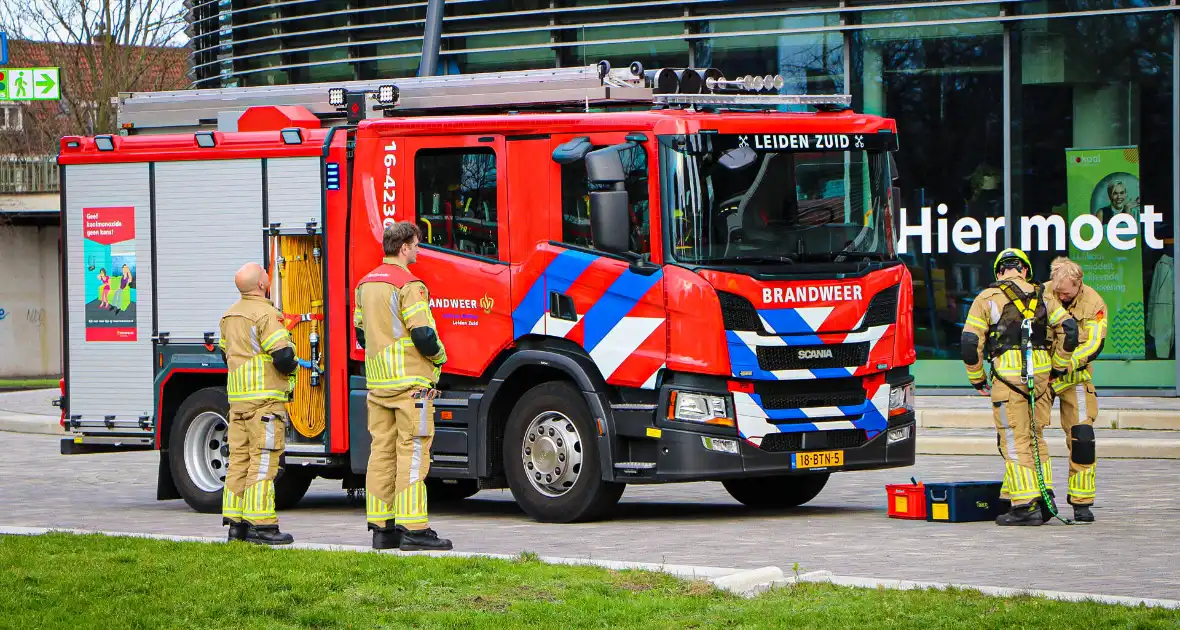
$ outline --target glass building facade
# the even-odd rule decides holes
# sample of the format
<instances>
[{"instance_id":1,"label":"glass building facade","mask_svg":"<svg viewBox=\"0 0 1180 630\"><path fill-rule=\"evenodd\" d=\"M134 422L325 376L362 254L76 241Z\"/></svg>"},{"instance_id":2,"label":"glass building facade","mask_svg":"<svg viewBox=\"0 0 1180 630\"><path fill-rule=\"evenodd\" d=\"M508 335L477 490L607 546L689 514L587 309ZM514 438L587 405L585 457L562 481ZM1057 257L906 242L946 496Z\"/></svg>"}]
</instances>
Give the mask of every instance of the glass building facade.
<instances>
[{"instance_id":1,"label":"glass building facade","mask_svg":"<svg viewBox=\"0 0 1180 630\"><path fill-rule=\"evenodd\" d=\"M1086 283L1098 289L1108 304L1109 336L1095 375L1100 388L1176 396L1174 233L1180 206L1180 7L1175 0L1030 0L1020 1L774 0L447 0L439 68L450 74L591 64L605 58L618 68L638 59L647 67L716 67L727 75L780 74L786 78L785 93L851 93L856 110L897 119L902 148L896 155L902 193L901 250L914 279L918 385L927 388L962 388L966 383L958 356L962 324L972 299L992 281L990 266L998 250L1012 245L1029 251L1038 281L1045 281L1052 258L1066 254L1082 263ZM362 0L194 0L189 13L194 87L229 87L415 76L419 63L426 2Z\"/></svg>"}]
</instances>

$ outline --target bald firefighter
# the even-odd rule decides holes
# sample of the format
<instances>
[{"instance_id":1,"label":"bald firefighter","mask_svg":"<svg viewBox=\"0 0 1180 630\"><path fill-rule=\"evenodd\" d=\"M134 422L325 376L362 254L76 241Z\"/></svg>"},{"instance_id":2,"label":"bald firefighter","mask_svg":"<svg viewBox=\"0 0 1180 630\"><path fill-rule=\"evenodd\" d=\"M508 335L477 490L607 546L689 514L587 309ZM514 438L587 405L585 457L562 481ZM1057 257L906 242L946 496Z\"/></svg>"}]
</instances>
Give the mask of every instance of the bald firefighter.
<instances>
[{"instance_id":1,"label":"bald firefighter","mask_svg":"<svg viewBox=\"0 0 1180 630\"><path fill-rule=\"evenodd\" d=\"M229 459L223 495L223 524L229 525L229 540L243 540L260 544L279 545L293 543L293 536L280 532L275 507L274 481L279 472L288 420L285 404L289 401L298 364L288 331L282 324L282 317L269 298L270 280L266 271L257 263L247 263L235 274L235 283L242 297L225 313L220 322L220 348L228 369L227 388L230 415L228 431Z\"/></svg>"},{"instance_id":2,"label":"bald firefighter","mask_svg":"<svg viewBox=\"0 0 1180 630\"><path fill-rule=\"evenodd\" d=\"M1065 369L1077 344L1077 325L1053 295L1031 283L1031 263L1023 251L1014 248L1002 251L995 260L993 268L997 281L979 294L972 304L962 335L962 358L972 385L984 395L990 395L999 450L1005 461L1004 489L1011 501L1011 511L996 518L997 525L1042 525L1041 493L1036 473L1037 465L1032 442L1037 438L1041 474L1047 491L1052 488L1052 475L1048 449L1042 431L1049 423L1051 404L1049 390L1050 372L1054 367ZM1034 385L1035 412L1030 407L1029 387L1025 378L1031 378ZM992 384L989 388L984 362L991 363ZM1032 349L1032 365L1026 366L1025 353L1028 344ZM1057 350L1052 351L1057 334L1064 337Z\"/></svg>"},{"instance_id":3,"label":"bald firefighter","mask_svg":"<svg viewBox=\"0 0 1180 630\"><path fill-rule=\"evenodd\" d=\"M366 354L368 428L372 439L366 482L368 528L373 531L373 549L430 550L451 550L451 541L439 538L428 526L426 477L429 471L431 447L434 434L433 402L446 354L429 307L429 294L424 283L407 270L416 260L421 231L411 222L398 222L387 227L383 236L384 262L361 280L356 291L354 321L357 337Z\"/></svg>"},{"instance_id":4,"label":"bald firefighter","mask_svg":"<svg viewBox=\"0 0 1180 630\"><path fill-rule=\"evenodd\" d=\"M1059 257L1051 263L1050 282L1046 283L1045 290L1054 294L1077 322L1079 327L1079 344L1073 352L1067 370L1055 369L1052 373L1051 395L1060 399L1061 424L1070 454L1070 471L1068 481L1068 501L1073 507L1075 522L1094 522L1094 517L1091 509L1096 493L1096 480L1095 475L1096 455L1095 434L1093 425L1098 413L1098 404L1095 387L1092 382L1093 362L1101 352L1106 338L1106 306L1101 296L1090 286L1083 284L1083 271L1077 263L1065 257Z\"/></svg>"}]
</instances>

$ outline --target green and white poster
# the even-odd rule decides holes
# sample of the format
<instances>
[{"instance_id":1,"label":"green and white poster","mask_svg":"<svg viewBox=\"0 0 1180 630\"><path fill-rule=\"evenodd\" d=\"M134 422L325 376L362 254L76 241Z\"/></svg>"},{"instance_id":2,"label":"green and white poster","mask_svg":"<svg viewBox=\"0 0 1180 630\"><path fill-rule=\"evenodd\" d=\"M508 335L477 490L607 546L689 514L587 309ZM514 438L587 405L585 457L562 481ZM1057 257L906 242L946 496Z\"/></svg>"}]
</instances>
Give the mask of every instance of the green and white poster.
<instances>
[{"instance_id":1,"label":"green and white poster","mask_svg":"<svg viewBox=\"0 0 1180 630\"><path fill-rule=\"evenodd\" d=\"M1145 335L1141 239L1135 239L1134 246L1124 249L1115 248L1108 234L1086 234L1091 230L1085 228L1080 239L1070 238L1069 256L1080 264L1085 274L1084 282L1098 291L1108 307L1108 326L1107 341L1102 355L1104 359L1143 359L1145 355ZM1071 226L1078 217L1087 214L1096 217L1106 232L1128 226L1139 227L1141 211L1139 176L1139 147L1107 147L1086 149L1067 149L1068 217ZM1089 241L1081 247L1078 241Z\"/></svg>"}]
</instances>

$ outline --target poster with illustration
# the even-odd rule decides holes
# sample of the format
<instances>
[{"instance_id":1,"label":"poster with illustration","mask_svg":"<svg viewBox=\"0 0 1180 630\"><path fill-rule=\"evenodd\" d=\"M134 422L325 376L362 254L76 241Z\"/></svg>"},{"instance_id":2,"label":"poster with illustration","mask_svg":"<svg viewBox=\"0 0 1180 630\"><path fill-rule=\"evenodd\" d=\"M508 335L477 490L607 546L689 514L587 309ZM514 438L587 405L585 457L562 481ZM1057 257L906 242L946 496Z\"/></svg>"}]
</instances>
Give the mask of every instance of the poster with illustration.
<instances>
[{"instance_id":1,"label":"poster with illustration","mask_svg":"<svg viewBox=\"0 0 1180 630\"><path fill-rule=\"evenodd\" d=\"M86 340L94 342L137 342L137 317L135 227L134 207L104 207L99 208L84 208L83 242L85 301L85 322Z\"/></svg>"},{"instance_id":2,"label":"poster with illustration","mask_svg":"<svg viewBox=\"0 0 1180 630\"><path fill-rule=\"evenodd\" d=\"M1142 359L1145 355L1145 327L1141 238L1129 249L1115 249L1107 235L1096 246L1087 251L1077 246L1072 237L1068 255L1080 264L1084 272L1084 282L1099 292L1107 304L1109 323L1106 345L1102 355L1104 359ZM1095 216L1107 230L1115 218L1122 215L1121 225L1134 225L1140 233L1139 149L1135 147L1109 147L1088 149L1067 149L1068 213L1070 222L1083 214Z\"/></svg>"}]
</instances>

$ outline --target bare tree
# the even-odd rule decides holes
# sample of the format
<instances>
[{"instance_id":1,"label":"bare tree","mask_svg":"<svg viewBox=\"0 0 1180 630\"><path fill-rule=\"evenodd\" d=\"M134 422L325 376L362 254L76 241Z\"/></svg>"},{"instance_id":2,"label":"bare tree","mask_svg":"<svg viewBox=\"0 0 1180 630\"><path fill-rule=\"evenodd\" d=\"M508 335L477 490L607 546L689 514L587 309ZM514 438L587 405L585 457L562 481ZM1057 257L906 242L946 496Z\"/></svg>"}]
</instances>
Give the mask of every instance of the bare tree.
<instances>
[{"instance_id":1,"label":"bare tree","mask_svg":"<svg viewBox=\"0 0 1180 630\"><path fill-rule=\"evenodd\" d=\"M160 47L181 45L186 10L179 0L0 0L0 30L7 31L9 38L56 43L47 47L50 64L62 68L61 107L50 113L43 108L30 108L30 133L50 142L67 133L106 133L115 131L117 120L111 100L119 91L154 90L177 87L164 82L176 75L174 67L182 57L160 54Z\"/></svg>"}]
</instances>

